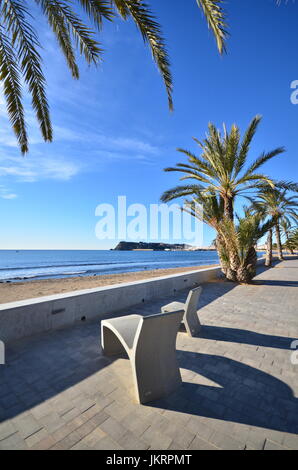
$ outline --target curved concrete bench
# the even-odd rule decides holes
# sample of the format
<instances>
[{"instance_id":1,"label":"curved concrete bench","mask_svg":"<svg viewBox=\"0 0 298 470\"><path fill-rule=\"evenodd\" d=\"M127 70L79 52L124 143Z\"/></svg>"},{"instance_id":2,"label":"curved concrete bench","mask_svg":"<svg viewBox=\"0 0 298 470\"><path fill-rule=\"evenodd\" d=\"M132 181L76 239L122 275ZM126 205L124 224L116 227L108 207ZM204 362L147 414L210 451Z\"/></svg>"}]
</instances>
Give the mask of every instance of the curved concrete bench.
<instances>
[{"instance_id":1,"label":"curved concrete bench","mask_svg":"<svg viewBox=\"0 0 298 470\"><path fill-rule=\"evenodd\" d=\"M176 356L176 339L179 328L184 313L183 309L165 314L152 315L144 317L140 315L131 315L101 321L101 343L104 355L116 355L122 352L124 348L128 355L131 363L136 393L136 398L139 403L144 403L164 397L175 390L182 382Z\"/></svg>"},{"instance_id":2,"label":"curved concrete bench","mask_svg":"<svg viewBox=\"0 0 298 470\"><path fill-rule=\"evenodd\" d=\"M202 291L202 287L200 286L196 288L191 289L186 300L185 304L181 302L173 302L162 307L161 309L162 313L164 313L182 309L184 310L184 314L182 322L185 326L186 329L189 336L195 336L200 332L201 326L198 315L197 311L199 299Z\"/></svg>"}]
</instances>

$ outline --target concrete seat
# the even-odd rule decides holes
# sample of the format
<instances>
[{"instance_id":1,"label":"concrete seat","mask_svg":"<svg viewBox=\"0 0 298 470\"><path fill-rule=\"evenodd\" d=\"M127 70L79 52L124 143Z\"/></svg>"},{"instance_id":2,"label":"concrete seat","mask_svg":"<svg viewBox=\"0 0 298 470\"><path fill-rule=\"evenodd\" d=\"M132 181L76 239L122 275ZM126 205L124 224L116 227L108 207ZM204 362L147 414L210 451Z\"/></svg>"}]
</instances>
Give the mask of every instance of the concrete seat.
<instances>
[{"instance_id":1,"label":"concrete seat","mask_svg":"<svg viewBox=\"0 0 298 470\"><path fill-rule=\"evenodd\" d=\"M128 355L131 363L136 394L136 398L139 403L144 403L164 397L174 391L182 382L176 356L176 339L179 328L184 312L183 310L178 310L163 314L152 315L144 317L140 315L132 315L101 321L101 343L104 355L119 355L124 349Z\"/></svg>"},{"instance_id":2,"label":"concrete seat","mask_svg":"<svg viewBox=\"0 0 298 470\"><path fill-rule=\"evenodd\" d=\"M179 302L173 302L166 305L161 308L162 313L165 313L177 310L184 309L184 314L182 322L185 326L187 332L189 336L195 336L200 332L201 326L198 315L197 311L199 299L202 291L202 287L200 286L190 290L185 303Z\"/></svg>"}]
</instances>

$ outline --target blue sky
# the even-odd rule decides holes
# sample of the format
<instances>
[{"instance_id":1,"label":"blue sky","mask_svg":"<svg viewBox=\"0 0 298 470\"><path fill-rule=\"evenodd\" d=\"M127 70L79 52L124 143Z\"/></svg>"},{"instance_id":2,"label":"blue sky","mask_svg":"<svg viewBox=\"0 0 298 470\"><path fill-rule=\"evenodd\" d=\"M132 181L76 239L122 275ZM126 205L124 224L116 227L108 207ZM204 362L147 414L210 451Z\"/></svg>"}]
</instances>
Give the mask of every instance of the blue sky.
<instances>
[{"instance_id":1,"label":"blue sky","mask_svg":"<svg viewBox=\"0 0 298 470\"><path fill-rule=\"evenodd\" d=\"M174 113L168 111L165 90L150 54L134 25L120 20L113 24L106 23L99 38L105 50L103 65L97 68L89 68L81 61L81 80L76 82L72 79L50 31L42 19L36 15L36 23L44 49L43 53L55 138L52 144L43 143L31 109L26 107L31 139L30 152L25 158L20 155L6 117L5 104L0 97L0 205L1 217L0 248L9 249L96 249L113 247L117 241L99 241L95 235L96 218L95 207L102 203L116 204L118 195L126 195L128 204L139 203L147 205L159 202L159 197L164 190L177 184L178 173L165 173L161 170L184 159L175 149L181 146L196 151L192 136L203 138L210 120L220 127L224 121L229 126L235 121L243 130L257 113L264 116L251 150L250 159L255 159L262 151L285 145L287 152L264 166L264 171L273 177L288 180L297 180L298 108L290 102L290 83L298 78L297 28L298 2L277 7L274 0L227 0L231 36L228 42L228 54L221 57L217 52L214 41L194 0L150 0L151 5L163 27L171 60L174 79ZM213 231L204 228L204 244L208 245L214 237Z\"/></svg>"}]
</instances>

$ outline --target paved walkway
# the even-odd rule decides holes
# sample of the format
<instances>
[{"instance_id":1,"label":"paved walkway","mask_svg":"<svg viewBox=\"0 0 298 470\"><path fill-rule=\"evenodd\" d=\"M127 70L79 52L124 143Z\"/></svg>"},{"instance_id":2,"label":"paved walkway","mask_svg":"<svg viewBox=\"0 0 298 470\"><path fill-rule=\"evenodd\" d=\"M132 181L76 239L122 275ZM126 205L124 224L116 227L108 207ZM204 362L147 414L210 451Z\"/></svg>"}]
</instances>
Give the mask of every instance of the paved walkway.
<instances>
[{"instance_id":1,"label":"paved walkway","mask_svg":"<svg viewBox=\"0 0 298 470\"><path fill-rule=\"evenodd\" d=\"M216 282L206 284L201 299L200 317L203 327L200 338L189 338L183 331L178 334L177 348L183 380L183 386L168 398L143 406L133 403L130 365L125 357L111 360L101 355L99 347L99 323L82 323L74 327L16 342L7 349L7 366L0 366L0 449L189 449L298 449L298 365L291 364L291 342L298 337L298 260L288 260L269 270L261 270L253 286L236 286L230 283ZM168 299L142 306L145 313L157 312ZM143 313L141 309L135 308L122 313ZM184 299L187 292L180 292L176 299Z\"/></svg>"}]
</instances>

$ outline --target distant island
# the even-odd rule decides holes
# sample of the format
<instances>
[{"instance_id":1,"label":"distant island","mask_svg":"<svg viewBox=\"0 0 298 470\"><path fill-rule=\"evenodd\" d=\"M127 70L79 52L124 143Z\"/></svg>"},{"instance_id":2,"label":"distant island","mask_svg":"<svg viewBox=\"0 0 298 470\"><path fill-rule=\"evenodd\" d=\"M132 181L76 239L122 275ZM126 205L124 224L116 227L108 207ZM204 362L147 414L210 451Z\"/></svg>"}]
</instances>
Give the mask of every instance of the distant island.
<instances>
[{"instance_id":1,"label":"distant island","mask_svg":"<svg viewBox=\"0 0 298 470\"><path fill-rule=\"evenodd\" d=\"M167 251L207 251L211 250L214 251L215 249L214 247L198 248L185 244L173 244L161 243L139 242L132 242L120 241L117 245L113 250L120 251Z\"/></svg>"}]
</instances>

